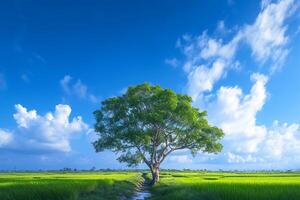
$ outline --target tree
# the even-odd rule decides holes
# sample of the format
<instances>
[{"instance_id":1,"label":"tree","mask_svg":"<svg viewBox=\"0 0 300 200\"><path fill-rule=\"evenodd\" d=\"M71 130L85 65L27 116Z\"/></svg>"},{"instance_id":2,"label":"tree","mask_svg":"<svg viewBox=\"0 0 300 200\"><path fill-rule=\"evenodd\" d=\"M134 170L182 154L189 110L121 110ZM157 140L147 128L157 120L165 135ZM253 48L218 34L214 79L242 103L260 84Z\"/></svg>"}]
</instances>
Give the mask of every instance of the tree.
<instances>
[{"instance_id":1,"label":"tree","mask_svg":"<svg viewBox=\"0 0 300 200\"><path fill-rule=\"evenodd\" d=\"M95 129L100 138L93 143L96 152L100 152L106 149L110 149L119 155L118 161L127 163L129 167L138 165L143 162L148 166L152 174L152 184L159 182L159 174L160 166L167 156L176 150L189 149L194 156L198 151L213 153L221 152L222 146L219 142L224 135L222 130L216 127L209 125L206 119L206 112L202 112L192 106L192 98L186 95L178 94L169 89L163 89L159 86L152 86L147 83L133 87L129 87L126 93L117 97L113 97L103 101L100 109L95 111L94 114L96 120Z\"/></svg>"}]
</instances>

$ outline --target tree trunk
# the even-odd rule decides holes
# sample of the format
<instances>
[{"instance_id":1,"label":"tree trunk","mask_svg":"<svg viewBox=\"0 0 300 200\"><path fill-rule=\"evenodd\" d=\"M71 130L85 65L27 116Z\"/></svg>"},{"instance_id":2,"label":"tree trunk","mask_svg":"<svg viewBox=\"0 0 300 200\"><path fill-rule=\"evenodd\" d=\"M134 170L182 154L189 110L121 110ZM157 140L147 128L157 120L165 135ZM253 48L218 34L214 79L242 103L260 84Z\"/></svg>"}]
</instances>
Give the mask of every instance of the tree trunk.
<instances>
[{"instance_id":1,"label":"tree trunk","mask_svg":"<svg viewBox=\"0 0 300 200\"><path fill-rule=\"evenodd\" d=\"M153 167L151 171L152 175L152 179L151 184L154 185L158 182L159 182L159 167L155 167L157 166Z\"/></svg>"}]
</instances>

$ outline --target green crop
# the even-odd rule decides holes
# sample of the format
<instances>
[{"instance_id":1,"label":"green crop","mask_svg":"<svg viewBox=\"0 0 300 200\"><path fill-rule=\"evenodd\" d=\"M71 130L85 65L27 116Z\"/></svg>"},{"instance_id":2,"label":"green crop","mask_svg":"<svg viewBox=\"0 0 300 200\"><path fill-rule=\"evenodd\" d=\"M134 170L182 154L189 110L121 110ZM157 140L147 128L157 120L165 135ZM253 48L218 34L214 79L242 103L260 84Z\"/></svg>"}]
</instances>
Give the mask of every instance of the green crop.
<instances>
[{"instance_id":1,"label":"green crop","mask_svg":"<svg viewBox=\"0 0 300 200\"><path fill-rule=\"evenodd\" d=\"M161 176L161 182L152 189L153 196L150 200L170 200L168 199L177 200L214 200L300 200L300 174L288 173L280 173L276 174L272 173L268 174L267 173L263 174L255 173L251 174L231 173L182 173L176 172L168 173L164 172Z\"/></svg>"},{"instance_id":2,"label":"green crop","mask_svg":"<svg viewBox=\"0 0 300 200\"><path fill-rule=\"evenodd\" d=\"M243 173L181 172L161 172L161 181L151 189L152 195L151 200L300 200L300 174L294 173ZM116 200L129 198L133 193L138 183L142 181L141 174L136 172L97 172L85 173L80 172L76 173L0 173L0 200Z\"/></svg>"},{"instance_id":3,"label":"green crop","mask_svg":"<svg viewBox=\"0 0 300 200\"><path fill-rule=\"evenodd\" d=\"M99 200L110 199L114 200L131 196L137 183L142 179L139 173L127 173L123 172L105 173L104 172L98 173L93 173L8 173L10 174L4 173L0 174L0 199L3 200L91 200L95 199Z\"/></svg>"}]
</instances>

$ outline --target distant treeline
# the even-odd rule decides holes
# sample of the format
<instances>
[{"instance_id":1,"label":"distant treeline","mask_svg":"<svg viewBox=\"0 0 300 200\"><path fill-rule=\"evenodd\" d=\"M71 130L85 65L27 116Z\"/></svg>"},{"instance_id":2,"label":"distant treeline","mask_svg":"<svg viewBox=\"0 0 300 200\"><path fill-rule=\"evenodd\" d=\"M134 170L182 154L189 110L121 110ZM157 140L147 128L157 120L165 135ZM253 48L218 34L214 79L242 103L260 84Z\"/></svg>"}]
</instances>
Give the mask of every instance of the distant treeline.
<instances>
[{"instance_id":1,"label":"distant treeline","mask_svg":"<svg viewBox=\"0 0 300 200\"><path fill-rule=\"evenodd\" d=\"M55 170L47 170L43 169L35 170L0 170L0 173L17 172L29 172L27 173L34 172L49 172L49 173L53 172L57 173L58 172L149 172L149 170L147 169L112 169L108 168L104 169L98 169L95 167L90 168L92 169L82 169L70 168L66 167L61 169ZM219 169L219 170L195 169L162 169L159 171L164 172L192 172L213 173L221 173L219 172L228 173L300 173L300 169L298 170L225 170Z\"/></svg>"}]
</instances>

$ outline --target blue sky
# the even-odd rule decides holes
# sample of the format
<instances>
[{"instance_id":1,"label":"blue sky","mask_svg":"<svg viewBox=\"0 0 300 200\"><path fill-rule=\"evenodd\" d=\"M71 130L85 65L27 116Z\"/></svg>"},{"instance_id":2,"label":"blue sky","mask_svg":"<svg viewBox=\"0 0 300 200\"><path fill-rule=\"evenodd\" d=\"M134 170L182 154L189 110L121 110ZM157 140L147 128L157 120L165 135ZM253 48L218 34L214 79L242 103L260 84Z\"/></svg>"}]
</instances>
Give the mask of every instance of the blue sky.
<instances>
[{"instance_id":1,"label":"blue sky","mask_svg":"<svg viewBox=\"0 0 300 200\"><path fill-rule=\"evenodd\" d=\"M118 1L48 0L44 1L28 0L7 1L0 2L0 151L1 169L59 169L65 167L90 169L93 165L99 168L121 168L125 166L118 163L111 152L95 153L90 143L96 138L92 129L94 122L92 112L100 106L100 101L113 96L122 94L128 86L148 82L193 96L195 106L208 111L209 122L222 128L226 135L223 141L224 151L218 155L208 155L200 153L194 158L185 151L174 153L162 166L167 168L228 169L300 169L300 78L300 64L299 60L300 44L300 0L262 1L215 0L205 1Z\"/></svg>"}]
</instances>

